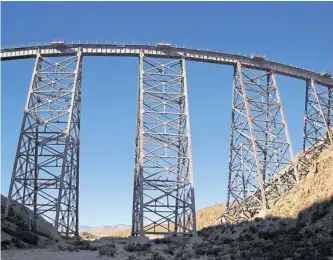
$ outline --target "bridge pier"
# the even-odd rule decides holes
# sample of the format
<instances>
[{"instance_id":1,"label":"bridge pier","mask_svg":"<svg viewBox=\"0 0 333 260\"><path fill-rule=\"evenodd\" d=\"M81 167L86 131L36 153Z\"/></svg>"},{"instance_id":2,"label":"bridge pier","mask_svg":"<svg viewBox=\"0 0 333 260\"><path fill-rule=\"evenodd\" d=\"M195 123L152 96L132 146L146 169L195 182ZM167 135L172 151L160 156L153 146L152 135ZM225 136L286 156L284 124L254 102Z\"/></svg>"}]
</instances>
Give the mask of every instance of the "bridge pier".
<instances>
[{"instance_id":1,"label":"bridge pier","mask_svg":"<svg viewBox=\"0 0 333 260\"><path fill-rule=\"evenodd\" d=\"M139 84L137 130L135 159L132 226L132 236L143 236L151 234L159 234L163 235L191 233L196 236L195 204L193 182L193 173L188 105L188 101L185 63L185 59L162 60L145 57L141 51L139 58Z\"/></svg>"},{"instance_id":2,"label":"bridge pier","mask_svg":"<svg viewBox=\"0 0 333 260\"><path fill-rule=\"evenodd\" d=\"M332 146L333 142L333 87L322 86L312 79L306 81L305 113L304 120L304 132L303 151L305 156L304 161L305 161L310 157L315 156L323 149L328 146ZM303 174L307 173L303 171Z\"/></svg>"},{"instance_id":3,"label":"bridge pier","mask_svg":"<svg viewBox=\"0 0 333 260\"><path fill-rule=\"evenodd\" d=\"M59 232L67 236L78 235L78 207L79 167L80 125L81 83L81 66L82 56L80 51L68 57L54 58L46 58L37 52L35 65L29 89L12 173L5 216L8 217L11 205L20 204L28 217L21 220L33 230L38 230L41 217L53 224L55 229L55 236Z\"/></svg>"},{"instance_id":4,"label":"bridge pier","mask_svg":"<svg viewBox=\"0 0 333 260\"><path fill-rule=\"evenodd\" d=\"M264 72L245 68L238 62L234 69L234 75L230 147L229 172L226 213L224 217L229 221L239 221L242 219L250 219L256 214L260 212L264 213L268 210L270 201L278 197L291 187L298 181L298 176L293 157L293 153L288 129L274 73L270 71Z\"/></svg>"}]
</instances>

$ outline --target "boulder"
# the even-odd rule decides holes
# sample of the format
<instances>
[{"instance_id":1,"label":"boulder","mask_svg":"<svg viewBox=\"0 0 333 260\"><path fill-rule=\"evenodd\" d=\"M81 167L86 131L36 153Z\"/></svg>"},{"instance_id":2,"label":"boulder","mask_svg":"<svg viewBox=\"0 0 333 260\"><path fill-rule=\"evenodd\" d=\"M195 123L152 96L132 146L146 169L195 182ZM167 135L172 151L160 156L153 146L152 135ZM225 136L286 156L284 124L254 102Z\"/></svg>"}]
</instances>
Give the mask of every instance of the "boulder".
<instances>
[{"instance_id":1,"label":"boulder","mask_svg":"<svg viewBox=\"0 0 333 260\"><path fill-rule=\"evenodd\" d=\"M8 249L7 246L11 247L10 246L10 245L12 241L12 236L11 236L8 234L2 231L1 232L1 249Z\"/></svg>"}]
</instances>

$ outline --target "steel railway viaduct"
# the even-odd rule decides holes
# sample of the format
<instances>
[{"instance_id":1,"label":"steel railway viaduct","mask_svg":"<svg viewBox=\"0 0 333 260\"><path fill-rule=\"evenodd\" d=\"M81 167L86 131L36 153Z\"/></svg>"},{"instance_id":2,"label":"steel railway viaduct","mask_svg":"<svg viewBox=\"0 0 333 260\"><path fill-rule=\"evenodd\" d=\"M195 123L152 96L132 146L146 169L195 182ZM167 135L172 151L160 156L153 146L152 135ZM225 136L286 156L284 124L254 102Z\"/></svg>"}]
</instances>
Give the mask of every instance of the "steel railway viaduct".
<instances>
[{"instance_id":1,"label":"steel railway viaduct","mask_svg":"<svg viewBox=\"0 0 333 260\"><path fill-rule=\"evenodd\" d=\"M133 196L132 236L143 236L150 234L196 234L195 204L188 101L185 60L229 65L234 67L231 124L230 151L227 211L222 219L234 221L251 218L259 212L266 212L270 202L295 185L306 171L307 157L315 155L325 146L332 145L333 111L333 80L330 74L320 74L303 69L267 60L260 56L247 57L232 54L174 47L169 44L144 45L80 44L67 44L60 41L41 46L1 49L1 61L32 58L36 59L30 84L14 163L5 217L10 213L10 205L21 204L28 217L21 220L32 229L37 229L41 217L54 224L55 233L70 236L79 234L78 224L79 196L80 120L82 57L87 56L122 56L139 57L139 86ZM296 161L293 151L276 80L276 74L303 80L306 87L303 153L307 155Z\"/></svg>"}]
</instances>

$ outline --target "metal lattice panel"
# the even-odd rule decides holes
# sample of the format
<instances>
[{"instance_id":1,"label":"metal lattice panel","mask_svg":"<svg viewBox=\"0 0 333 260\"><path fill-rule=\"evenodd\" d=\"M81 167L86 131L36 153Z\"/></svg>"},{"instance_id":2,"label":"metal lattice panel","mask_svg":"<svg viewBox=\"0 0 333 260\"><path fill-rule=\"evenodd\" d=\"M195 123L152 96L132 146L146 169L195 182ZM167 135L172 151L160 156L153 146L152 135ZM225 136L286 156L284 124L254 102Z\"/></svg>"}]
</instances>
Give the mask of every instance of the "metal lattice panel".
<instances>
[{"instance_id":1,"label":"metal lattice panel","mask_svg":"<svg viewBox=\"0 0 333 260\"><path fill-rule=\"evenodd\" d=\"M303 152L305 153L305 157L313 156L317 154L323 149L329 145L333 145L333 130L332 132L333 124L333 88L319 85L313 80L308 80L306 83L306 88L305 111Z\"/></svg>"},{"instance_id":2,"label":"metal lattice panel","mask_svg":"<svg viewBox=\"0 0 333 260\"><path fill-rule=\"evenodd\" d=\"M6 216L8 216L10 206L19 203L26 212L28 217L22 220L32 229L38 229L39 217L43 218L54 225L56 231L67 235L78 235L78 192L79 170L79 143L80 121L81 85L81 64L82 56L80 52L69 57L55 58L44 58L38 52L30 86L22 124L9 192L9 202L6 209Z\"/></svg>"},{"instance_id":3,"label":"metal lattice panel","mask_svg":"<svg viewBox=\"0 0 333 260\"><path fill-rule=\"evenodd\" d=\"M290 139L274 74L271 72L264 72L251 70L243 68L239 62L234 70L233 96L232 115L232 127L230 147L229 176L226 218L235 220L251 218L261 210L266 211L270 200L280 195L297 181L297 173L293 171L287 172L290 165L295 165L291 161L293 157Z\"/></svg>"},{"instance_id":4,"label":"metal lattice panel","mask_svg":"<svg viewBox=\"0 0 333 260\"><path fill-rule=\"evenodd\" d=\"M193 184L193 174L191 152L190 129L188 109L185 64L185 60L163 60L163 64L157 59L147 58L140 54L138 112L134 182L133 215L132 235L159 234L166 234L173 233L178 234L191 232L196 235L195 206Z\"/></svg>"}]
</instances>

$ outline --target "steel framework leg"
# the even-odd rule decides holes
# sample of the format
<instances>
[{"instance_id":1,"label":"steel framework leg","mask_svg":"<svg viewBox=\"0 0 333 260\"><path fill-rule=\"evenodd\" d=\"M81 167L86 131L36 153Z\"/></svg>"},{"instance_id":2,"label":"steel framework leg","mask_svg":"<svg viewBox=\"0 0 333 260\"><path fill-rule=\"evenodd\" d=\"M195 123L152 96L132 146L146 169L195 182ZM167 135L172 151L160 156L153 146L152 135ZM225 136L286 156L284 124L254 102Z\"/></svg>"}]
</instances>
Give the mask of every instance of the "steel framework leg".
<instances>
[{"instance_id":1,"label":"steel framework leg","mask_svg":"<svg viewBox=\"0 0 333 260\"><path fill-rule=\"evenodd\" d=\"M243 68L239 62L234 69L234 74L231 133L230 149L229 172L226 219L230 221L237 221L251 218L260 211L266 212L269 207L269 202L277 197L294 185L298 180L290 138L275 77L272 72L260 72Z\"/></svg>"},{"instance_id":2,"label":"steel framework leg","mask_svg":"<svg viewBox=\"0 0 333 260\"><path fill-rule=\"evenodd\" d=\"M304 134L303 149L304 155L303 162L305 166L307 160L311 157L316 155L327 146L331 146L333 143L333 134L332 130L333 126L333 106L332 102L333 98L333 88L321 86L311 79L306 82L306 97L305 106L304 129ZM302 174L306 174L307 171L302 170Z\"/></svg>"},{"instance_id":3,"label":"steel framework leg","mask_svg":"<svg viewBox=\"0 0 333 260\"><path fill-rule=\"evenodd\" d=\"M187 91L185 61L183 59L177 60L164 60L162 64L160 60L144 57L141 52L139 64L139 85L137 129L134 180L132 232L133 236L143 236L147 234L178 234L191 233L196 235L195 205L193 183L193 171L191 149L189 114L188 112Z\"/></svg>"},{"instance_id":4,"label":"steel framework leg","mask_svg":"<svg viewBox=\"0 0 333 260\"><path fill-rule=\"evenodd\" d=\"M32 230L39 230L42 218L54 225L55 231L65 235L78 235L78 193L79 171L79 144L80 122L81 86L81 52L65 58L44 58L38 52L29 90L15 159L8 197L8 203L6 209L5 216L10 217L10 207L19 204L27 217L21 221Z\"/></svg>"}]
</instances>

